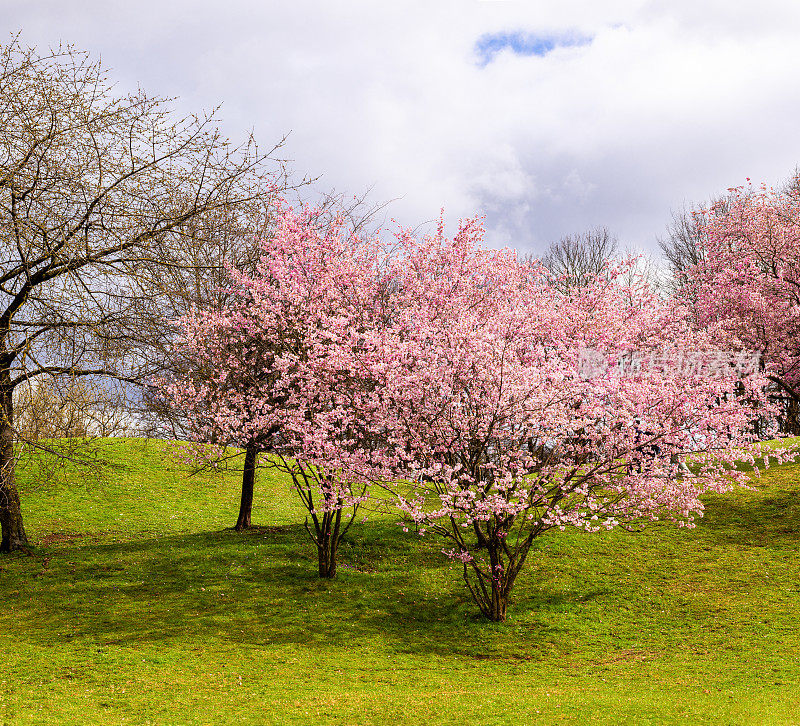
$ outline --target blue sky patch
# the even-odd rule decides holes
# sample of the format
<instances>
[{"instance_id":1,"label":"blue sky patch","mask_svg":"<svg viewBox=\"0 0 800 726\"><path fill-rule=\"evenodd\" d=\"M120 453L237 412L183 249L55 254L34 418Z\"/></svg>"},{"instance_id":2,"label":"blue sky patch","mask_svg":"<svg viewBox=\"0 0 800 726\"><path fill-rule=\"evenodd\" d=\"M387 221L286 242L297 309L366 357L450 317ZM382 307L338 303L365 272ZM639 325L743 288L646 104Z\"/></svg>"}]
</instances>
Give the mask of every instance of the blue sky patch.
<instances>
[{"instance_id":1,"label":"blue sky patch","mask_svg":"<svg viewBox=\"0 0 800 726\"><path fill-rule=\"evenodd\" d=\"M593 38L574 34L540 34L516 31L510 32L487 33L481 36L475 44L475 51L478 57L478 65L483 67L489 64L500 51L509 48L516 54L528 56L532 55L543 57L558 47L570 47L586 45L590 43Z\"/></svg>"}]
</instances>

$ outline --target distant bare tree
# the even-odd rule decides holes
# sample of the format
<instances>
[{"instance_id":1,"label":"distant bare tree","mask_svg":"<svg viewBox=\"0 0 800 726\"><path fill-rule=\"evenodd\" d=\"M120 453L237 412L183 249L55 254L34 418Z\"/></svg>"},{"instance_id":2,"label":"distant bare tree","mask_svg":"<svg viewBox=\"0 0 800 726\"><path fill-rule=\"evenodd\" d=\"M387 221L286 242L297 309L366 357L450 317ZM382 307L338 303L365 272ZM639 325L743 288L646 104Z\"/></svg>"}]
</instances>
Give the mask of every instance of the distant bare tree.
<instances>
[{"instance_id":1,"label":"distant bare tree","mask_svg":"<svg viewBox=\"0 0 800 726\"><path fill-rule=\"evenodd\" d=\"M119 436L133 433L135 425L124 408L119 406L121 393L114 390L113 386L101 385L84 377L75 378L63 377L36 377L15 389L15 429L21 442L26 446L46 449L55 440L63 439Z\"/></svg>"},{"instance_id":2,"label":"distant bare tree","mask_svg":"<svg viewBox=\"0 0 800 726\"><path fill-rule=\"evenodd\" d=\"M584 287L604 271L607 262L617 256L618 241L604 226L586 232L565 236L550 246L540 258L541 263L551 272L558 288L565 292L578 287Z\"/></svg>"},{"instance_id":3,"label":"distant bare tree","mask_svg":"<svg viewBox=\"0 0 800 726\"><path fill-rule=\"evenodd\" d=\"M702 262L703 258L701 239L702 232L697 222L695 209L685 207L679 212L674 212L665 237L659 238L658 243L667 265L668 277L666 281L666 288L671 293L685 292L686 283L685 274L690 268Z\"/></svg>"},{"instance_id":4,"label":"distant bare tree","mask_svg":"<svg viewBox=\"0 0 800 726\"><path fill-rule=\"evenodd\" d=\"M80 466L97 479L104 470L106 437L136 434L135 422L121 404L124 393L111 382L93 381L85 377L76 378L39 376L15 387L14 395L16 444L15 455L18 461L24 457L27 471L37 486L53 484L69 464Z\"/></svg>"}]
</instances>

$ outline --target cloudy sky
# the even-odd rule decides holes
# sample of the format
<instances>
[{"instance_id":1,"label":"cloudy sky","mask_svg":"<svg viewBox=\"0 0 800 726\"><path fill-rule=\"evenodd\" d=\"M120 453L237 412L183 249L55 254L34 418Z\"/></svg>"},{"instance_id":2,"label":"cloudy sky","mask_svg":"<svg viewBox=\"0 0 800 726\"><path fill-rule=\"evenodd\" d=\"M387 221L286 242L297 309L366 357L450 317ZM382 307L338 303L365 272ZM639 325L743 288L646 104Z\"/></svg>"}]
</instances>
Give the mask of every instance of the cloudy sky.
<instances>
[{"instance_id":1,"label":"cloudy sky","mask_svg":"<svg viewBox=\"0 0 800 726\"><path fill-rule=\"evenodd\" d=\"M536 252L560 236L605 224L629 247L653 251L673 211L752 180L780 184L800 162L800 2L789 0L732 3L721 0L421 0L0 0L0 27L9 33L21 30L24 43L42 47L68 41L101 57L121 91L140 86L154 95L178 96L181 111L196 111L222 104L221 117L226 132L235 139L251 128L264 146L291 132L283 152L297 173L321 177L316 187L357 194L371 187L374 201L395 199L390 214L404 225L415 225L435 217L443 206L448 223L477 213L486 215L488 243Z\"/></svg>"}]
</instances>

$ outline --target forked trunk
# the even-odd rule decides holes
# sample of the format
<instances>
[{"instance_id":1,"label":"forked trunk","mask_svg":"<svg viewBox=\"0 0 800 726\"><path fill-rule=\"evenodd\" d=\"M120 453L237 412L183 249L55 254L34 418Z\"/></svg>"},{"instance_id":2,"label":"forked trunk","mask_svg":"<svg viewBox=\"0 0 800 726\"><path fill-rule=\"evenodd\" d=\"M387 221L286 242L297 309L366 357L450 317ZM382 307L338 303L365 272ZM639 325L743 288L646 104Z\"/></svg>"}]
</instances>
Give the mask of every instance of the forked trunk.
<instances>
[{"instance_id":1,"label":"forked trunk","mask_svg":"<svg viewBox=\"0 0 800 726\"><path fill-rule=\"evenodd\" d=\"M257 454L257 450L253 445L246 448L243 472L240 508L235 530L240 531L251 527L251 515L253 499Z\"/></svg>"},{"instance_id":2,"label":"forked trunk","mask_svg":"<svg viewBox=\"0 0 800 726\"><path fill-rule=\"evenodd\" d=\"M487 537L485 545L488 551L488 566L482 566L473 560L463 564L463 577L471 595L484 617L493 622L502 622L506 620L507 608L516 577L524 562L527 554L527 549L516 553L516 557L504 562L500 554L501 551L497 541Z\"/></svg>"},{"instance_id":3,"label":"forked trunk","mask_svg":"<svg viewBox=\"0 0 800 726\"><path fill-rule=\"evenodd\" d=\"M318 557L318 574L320 578L333 579L336 575L337 566L336 561L339 544L347 532L359 505L354 505L352 517L348 517L346 523L342 527L342 507L344 503L336 494L330 478L325 478L321 483L321 505L315 506L312 490L309 486L309 477L301 470L300 474L292 473L298 493L309 513L304 523L307 534L317 547ZM309 522L309 517L313 525L313 529Z\"/></svg>"}]
</instances>

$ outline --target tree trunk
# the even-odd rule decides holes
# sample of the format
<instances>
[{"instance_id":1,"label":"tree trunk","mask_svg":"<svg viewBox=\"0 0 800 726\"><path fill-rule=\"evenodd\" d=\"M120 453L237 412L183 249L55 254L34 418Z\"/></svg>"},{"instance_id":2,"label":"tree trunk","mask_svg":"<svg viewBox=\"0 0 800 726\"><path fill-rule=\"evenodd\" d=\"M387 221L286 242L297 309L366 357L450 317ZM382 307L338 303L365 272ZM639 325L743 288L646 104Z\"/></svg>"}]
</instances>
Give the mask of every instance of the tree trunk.
<instances>
[{"instance_id":1,"label":"tree trunk","mask_svg":"<svg viewBox=\"0 0 800 726\"><path fill-rule=\"evenodd\" d=\"M242 487L239 516L234 530L241 531L251 527L251 516L254 488L257 455L258 453L257 448L251 445L246 448L243 472Z\"/></svg>"},{"instance_id":2,"label":"tree trunk","mask_svg":"<svg viewBox=\"0 0 800 726\"><path fill-rule=\"evenodd\" d=\"M5 553L26 548L28 541L23 525L20 501L15 481L14 436L13 427L13 406L10 386L4 386L0 391L0 527L2 531L2 538L0 542L0 552Z\"/></svg>"},{"instance_id":3,"label":"tree trunk","mask_svg":"<svg viewBox=\"0 0 800 726\"><path fill-rule=\"evenodd\" d=\"M493 580L492 587L491 600L487 615L492 622L502 622L506 620L506 613L509 594L500 577L499 580Z\"/></svg>"},{"instance_id":4,"label":"tree trunk","mask_svg":"<svg viewBox=\"0 0 800 726\"><path fill-rule=\"evenodd\" d=\"M321 526L317 532L318 566L319 577L329 579L335 578L336 572L336 552L338 545L338 534L341 510L333 512L325 512L321 521Z\"/></svg>"},{"instance_id":5,"label":"tree trunk","mask_svg":"<svg viewBox=\"0 0 800 726\"><path fill-rule=\"evenodd\" d=\"M512 563L503 563L498 544L493 537L489 542L488 548L491 567L491 596L486 615L493 622L503 622L506 618L506 613L510 591L513 585L512 572L506 568Z\"/></svg>"},{"instance_id":6,"label":"tree trunk","mask_svg":"<svg viewBox=\"0 0 800 726\"><path fill-rule=\"evenodd\" d=\"M330 540L327 540L322 543L318 544L318 572L320 578L333 579L336 574L336 558Z\"/></svg>"},{"instance_id":7,"label":"tree trunk","mask_svg":"<svg viewBox=\"0 0 800 726\"><path fill-rule=\"evenodd\" d=\"M473 600L480 610L483 616L493 622L502 622L506 620L507 607L516 576L527 553L522 553L522 560L516 562L512 561L504 564L496 541L489 537L484 539L489 559L488 568L480 565L474 560L463 563L463 578Z\"/></svg>"}]
</instances>

